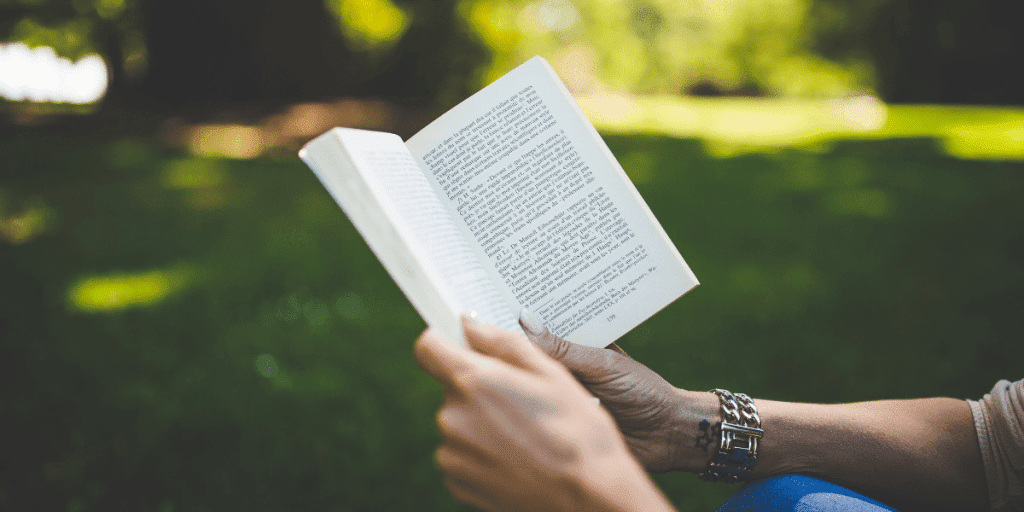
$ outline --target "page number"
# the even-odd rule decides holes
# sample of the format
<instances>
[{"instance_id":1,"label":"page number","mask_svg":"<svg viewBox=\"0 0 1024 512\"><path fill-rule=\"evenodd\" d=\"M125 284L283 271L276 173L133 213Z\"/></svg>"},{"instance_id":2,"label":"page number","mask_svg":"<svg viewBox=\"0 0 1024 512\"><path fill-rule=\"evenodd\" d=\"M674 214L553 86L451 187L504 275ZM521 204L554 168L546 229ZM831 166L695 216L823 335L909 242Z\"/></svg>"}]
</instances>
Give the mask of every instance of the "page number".
<instances>
[{"instance_id":1,"label":"page number","mask_svg":"<svg viewBox=\"0 0 1024 512\"><path fill-rule=\"evenodd\" d=\"M611 322L616 318L616 314L615 316L614 314L607 317L607 321L610 322Z\"/></svg>"}]
</instances>

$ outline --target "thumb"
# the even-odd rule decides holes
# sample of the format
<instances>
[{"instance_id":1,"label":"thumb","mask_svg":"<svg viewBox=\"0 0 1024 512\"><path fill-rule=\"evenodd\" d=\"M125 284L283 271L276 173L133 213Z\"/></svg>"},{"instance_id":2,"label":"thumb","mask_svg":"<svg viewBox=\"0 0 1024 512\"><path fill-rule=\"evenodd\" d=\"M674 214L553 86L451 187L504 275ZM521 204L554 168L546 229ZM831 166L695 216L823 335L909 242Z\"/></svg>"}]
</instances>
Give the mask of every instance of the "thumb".
<instances>
[{"instance_id":1,"label":"thumb","mask_svg":"<svg viewBox=\"0 0 1024 512\"><path fill-rule=\"evenodd\" d=\"M611 373L617 373L617 367L622 359L629 359L624 354L616 351L600 348L588 347L570 342L550 332L539 317L524 307L521 312L519 322L529 340L539 347L548 355L561 363L578 377L585 381L596 379Z\"/></svg>"}]
</instances>

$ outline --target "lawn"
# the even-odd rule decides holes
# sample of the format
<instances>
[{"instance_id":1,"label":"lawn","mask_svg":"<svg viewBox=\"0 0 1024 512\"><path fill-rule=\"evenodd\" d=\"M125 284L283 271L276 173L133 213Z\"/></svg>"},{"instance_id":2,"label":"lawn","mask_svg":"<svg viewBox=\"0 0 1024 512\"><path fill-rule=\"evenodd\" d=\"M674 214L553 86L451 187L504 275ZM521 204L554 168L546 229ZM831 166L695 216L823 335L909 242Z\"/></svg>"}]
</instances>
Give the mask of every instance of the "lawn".
<instances>
[{"instance_id":1,"label":"lawn","mask_svg":"<svg viewBox=\"0 0 1024 512\"><path fill-rule=\"evenodd\" d=\"M0 378L7 446L0 469L0 508L14 510L196 511L209 510L459 510L445 491L431 457L439 439L432 421L442 393L413 363L409 348L424 325L320 184L296 157L237 160L194 157L133 136L61 136L23 130L0 137L0 357L7 365ZM722 387L761 398L822 402L934 396L981 397L998 378L1019 379L1024 352L1024 162L955 159L929 137L847 141L713 157L700 141L649 134L618 134L605 138L703 284L619 341L626 350L681 388ZM713 510L730 493L730 487L700 483L692 474L659 475L658 482L681 510Z\"/></svg>"}]
</instances>

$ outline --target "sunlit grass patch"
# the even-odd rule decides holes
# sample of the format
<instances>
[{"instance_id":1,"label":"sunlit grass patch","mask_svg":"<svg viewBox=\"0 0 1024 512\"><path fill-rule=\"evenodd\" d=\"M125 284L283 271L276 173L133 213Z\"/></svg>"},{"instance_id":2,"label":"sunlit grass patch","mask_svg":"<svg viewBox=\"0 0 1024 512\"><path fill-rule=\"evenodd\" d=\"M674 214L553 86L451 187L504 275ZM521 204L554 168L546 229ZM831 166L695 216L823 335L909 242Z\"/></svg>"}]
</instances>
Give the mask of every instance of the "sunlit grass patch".
<instances>
[{"instance_id":1,"label":"sunlit grass patch","mask_svg":"<svg viewBox=\"0 0 1024 512\"><path fill-rule=\"evenodd\" d=\"M943 146L947 154L964 159L979 159L1020 160L1024 159L1024 119L1017 118L999 122L958 125L954 123L947 128L946 136L943 140Z\"/></svg>"},{"instance_id":2,"label":"sunlit grass patch","mask_svg":"<svg viewBox=\"0 0 1024 512\"><path fill-rule=\"evenodd\" d=\"M228 186L230 182L226 164L220 159L194 157L172 160L165 165L160 176L161 185L167 189L184 191L184 200L190 207L200 210L210 210L220 208L226 205L229 199Z\"/></svg>"},{"instance_id":3,"label":"sunlit grass patch","mask_svg":"<svg viewBox=\"0 0 1024 512\"><path fill-rule=\"evenodd\" d=\"M266 145L262 139L262 133L258 128L250 126L233 125L206 125L198 127L191 132L186 143L187 150L193 155L207 157L222 157L238 159L251 159L259 155Z\"/></svg>"},{"instance_id":4,"label":"sunlit grass patch","mask_svg":"<svg viewBox=\"0 0 1024 512\"><path fill-rule=\"evenodd\" d=\"M176 267L171 269L147 271L147 272L115 274L82 278L68 289L68 300L73 308L85 312L108 312L156 304L169 296L186 288L196 280L196 271L188 267Z\"/></svg>"},{"instance_id":5,"label":"sunlit grass patch","mask_svg":"<svg viewBox=\"0 0 1024 512\"><path fill-rule=\"evenodd\" d=\"M16 209L8 205L9 201L4 191L0 188L0 242L5 242L12 245L19 245L29 242L47 231L54 223L55 214L40 198L36 197L25 202L20 208Z\"/></svg>"},{"instance_id":6,"label":"sunlit grass patch","mask_svg":"<svg viewBox=\"0 0 1024 512\"><path fill-rule=\"evenodd\" d=\"M1000 160L1024 160L1024 109L962 106L886 105L876 98L865 96L845 99L821 100L740 98L714 99L671 96L642 96L602 93L578 98L579 103L598 129L606 133L667 135L675 137L701 139L711 156L725 157L754 152L770 152L785 148L814 149L822 144L841 140L919 138L934 138L947 155L963 159Z\"/></svg>"},{"instance_id":7,"label":"sunlit grass patch","mask_svg":"<svg viewBox=\"0 0 1024 512\"><path fill-rule=\"evenodd\" d=\"M168 189L200 189L224 185L228 180L226 166L217 160L197 158L186 158L171 161L165 166L161 175L161 185Z\"/></svg>"}]
</instances>

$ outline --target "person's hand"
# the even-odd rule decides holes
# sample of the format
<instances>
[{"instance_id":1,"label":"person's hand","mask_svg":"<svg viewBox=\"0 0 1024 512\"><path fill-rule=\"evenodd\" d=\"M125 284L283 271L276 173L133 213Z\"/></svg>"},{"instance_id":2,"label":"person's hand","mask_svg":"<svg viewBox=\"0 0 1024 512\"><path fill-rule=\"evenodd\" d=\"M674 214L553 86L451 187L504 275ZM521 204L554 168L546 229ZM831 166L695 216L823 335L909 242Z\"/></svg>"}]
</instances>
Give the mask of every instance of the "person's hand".
<instances>
[{"instance_id":1,"label":"person's hand","mask_svg":"<svg viewBox=\"0 0 1024 512\"><path fill-rule=\"evenodd\" d=\"M676 388L652 370L628 356L621 348L614 344L606 348L593 348L571 343L550 332L533 314L524 309L519 322L527 336L547 354L564 365L590 393L596 396L616 421L629 447L643 466L653 474L676 470L696 472L703 468L710 456L707 445L711 437L708 423L700 424L707 419L713 424L718 416L718 400L711 393L692 393Z\"/></svg>"},{"instance_id":2,"label":"person's hand","mask_svg":"<svg viewBox=\"0 0 1024 512\"><path fill-rule=\"evenodd\" d=\"M445 401L436 419L444 442L435 455L445 476L447 486L456 499L489 511L549 510L554 511L585 510L672 510L629 452L610 417L560 364L550 358L523 336L464 320L464 333L471 349L461 348L428 328L416 342L415 353L418 364L445 387Z\"/></svg>"}]
</instances>

